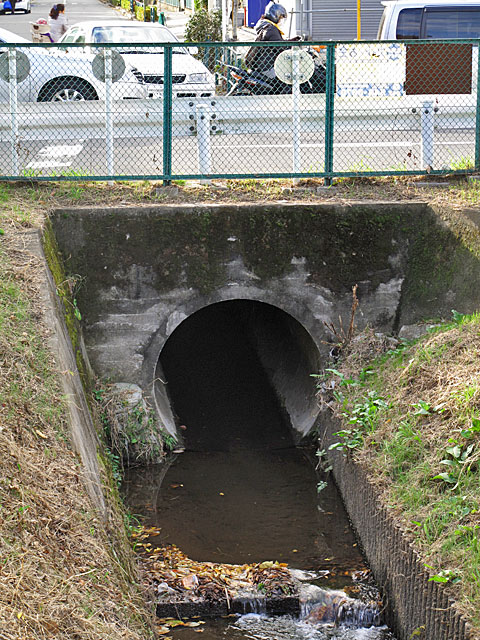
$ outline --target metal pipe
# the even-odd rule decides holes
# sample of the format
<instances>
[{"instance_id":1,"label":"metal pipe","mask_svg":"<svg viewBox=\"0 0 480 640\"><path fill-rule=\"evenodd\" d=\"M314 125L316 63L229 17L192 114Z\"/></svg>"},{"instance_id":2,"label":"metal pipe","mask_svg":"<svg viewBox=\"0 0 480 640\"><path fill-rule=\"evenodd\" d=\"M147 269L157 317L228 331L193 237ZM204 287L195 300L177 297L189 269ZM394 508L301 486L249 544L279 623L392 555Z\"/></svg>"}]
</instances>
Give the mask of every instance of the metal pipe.
<instances>
[{"instance_id":1,"label":"metal pipe","mask_svg":"<svg viewBox=\"0 0 480 640\"><path fill-rule=\"evenodd\" d=\"M300 85L300 50L293 46L291 51L292 61L292 128L293 168L293 173L300 173L301 139L301 129L300 100L301 96ZM293 178L293 184L295 185L299 183L299 178Z\"/></svg>"},{"instance_id":2,"label":"metal pipe","mask_svg":"<svg viewBox=\"0 0 480 640\"><path fill-rule=\"evenodd\" d=\"M164 45L164 73L163 96L163 183L165 187L171 183L172 163L172 50L171 46Z\"/></svg>"},{"instance_id":3,"label":"metal pipe","mask_svg":"<svg viewBox=\"0 0 480 640\"><path fill-rule=\"evenodd\" d=\"M211 172L211 148L210 125L210 111L205 104L196 104L196 111L197 133L197 144L199 172L202 176L208 176ZM210 179L203 179L200 181L204 184L210 184Z\"/></svg>"},{"instance_id":4,"label":"metal pipe","mask_svg":"<svg viewBox=\"0 0 480 640\"><path fill-rule=\"evenodd\" d=\"M106 93L105 100L105 114L106 136L106 151L107 175L112 176L114 175L114 129L112 105L113 74L112 63L112 50L108 47L104 52L105 89ZM109 181L109 185L113 185L113 181Z\"/></svg>"},{"instance_id":5,"label":"metal pipe","mask_svg":"<svg viewBox=\"0 0 480 640\"><path fill-rule=\"evenodd\" d=\"M18 104L17 81L17 65L16 48L13 47L8 49L9 75L9 91L10 113L11 130L10 131L10 140L12 167L12 175L19 176L18 140Z\"/></svg>"},{"instance_id":6,"label":"metal pipe","mask_svg":"<svg viewBox=\"0 0 480 640\"><path fill-rule=\"evenodd\" d=\"M434 117L433 104L430 100L422 103L421 116L421 167L429 172L433 167L434 157Z\"/></svg>"}]
</instances>

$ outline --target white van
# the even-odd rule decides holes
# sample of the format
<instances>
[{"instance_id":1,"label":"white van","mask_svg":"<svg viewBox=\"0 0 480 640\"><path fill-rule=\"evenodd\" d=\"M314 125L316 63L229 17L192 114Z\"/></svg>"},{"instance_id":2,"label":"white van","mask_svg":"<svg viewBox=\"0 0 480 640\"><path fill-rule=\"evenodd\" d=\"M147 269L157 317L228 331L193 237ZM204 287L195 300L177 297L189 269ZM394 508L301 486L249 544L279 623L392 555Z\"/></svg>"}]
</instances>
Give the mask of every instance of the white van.
<instances>
[{"instance_id":1,"label":"white van","mask_svg":"<svg viewBox=\"0 0 480 640\"><path fill-rule=\"evenodd\" d=\"M378 40L437 39L480 38L480 0L387 0L382 2L385 8L379 25Z\"/></svg>"}]
</instances>

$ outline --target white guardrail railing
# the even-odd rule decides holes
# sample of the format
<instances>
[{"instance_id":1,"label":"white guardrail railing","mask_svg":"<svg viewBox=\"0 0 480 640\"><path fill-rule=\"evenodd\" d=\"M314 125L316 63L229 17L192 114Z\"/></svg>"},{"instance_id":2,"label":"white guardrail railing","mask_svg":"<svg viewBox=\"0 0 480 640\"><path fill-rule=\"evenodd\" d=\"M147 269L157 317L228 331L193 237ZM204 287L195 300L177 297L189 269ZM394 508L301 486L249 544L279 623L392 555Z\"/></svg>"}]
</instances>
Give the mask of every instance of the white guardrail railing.
<instances>
[{"instance_id":1,"label":"white guardrail railing","mask_svg":"<svg viewBox=\"0 0 480 640\"><path fill-rule=\"evenodd\" d=\"M89 139L105 140L107 151L106 173L112 176L114 164L114 139L130 137L163 140L164 130L163 100L143 100L116 101L109 104L99 101L37 103L18 103L13 114L8 103L0 103L0 142L9 144L11 151L11 176L19 175L19 148L30 141L53 141ZM325 95L302 95L302 107L299 113L288 107L284 96L219 96L212 98L174 98L172 108L172 138L196 136L200 172L204 175L211 173L211 136L226 134L231 135L265 134L292 132L294 141L300 139L295 133L323 132L325 127ZM454 95L437 97L417 96L366 97L362 98L362 110L359 114L358 98L335 97L334 110L335 135L340 132L391 131L407 130L419 132L422 168L432 165L435 131L448 130L475 130L476 105L474 96L463 96L460 104ZM294 173L295 152L293 148L292 171Z\"/></svg>"}]
</instances>

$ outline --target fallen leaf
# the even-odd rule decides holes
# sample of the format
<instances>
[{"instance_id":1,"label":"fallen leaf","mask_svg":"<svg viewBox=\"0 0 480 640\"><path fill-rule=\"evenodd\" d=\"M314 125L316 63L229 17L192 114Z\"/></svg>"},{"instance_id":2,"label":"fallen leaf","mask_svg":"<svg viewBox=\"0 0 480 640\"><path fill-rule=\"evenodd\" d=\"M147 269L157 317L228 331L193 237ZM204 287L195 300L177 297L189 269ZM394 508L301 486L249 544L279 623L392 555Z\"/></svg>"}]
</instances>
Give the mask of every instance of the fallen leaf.
<instances>
[{"instance_id":1,"label":"fallen leaf","mask_svg":"<svg viewBox=\"0 0 480 640\"><path fill-rule=\"evenodd\" d=\"M39 430L37 429L36 428L35 432L37 435L43 439L48 439L48 436Z\"/></svg>"},{"instance_id":2,"label":"fallen leaf","mask_svg":"<svg viewBox=\"0 0 480 640\"><path fill-rule=\"evenodd\" d=\"M188 574L182 578L182 583L185 589L190 590L195 590L198 586L199 582L197 576L194 574Z\"/></svg>"},{"instance_id":3,"label":"fallen leaf","mask_svg":"<svg viewBox=\"0 0 480 640\"><path fill-rule=\"evenodd\" d=\"M162 635L166 634L170 632L170 628L166 626L159 626L161 627L156 627L156 630L158 634Z\"/></svg>"},{"instance_id":4,"label":"fallen leaf","mask_svg":"<svg viewBox=\"0 0 480 640\"><path fill-rule=\"evenodd\" d=\"M179 626L185 626L185 624L183 621L176 619L166 619L164 624L171 628L173 628Z\"/></svg>"}]
</instances>

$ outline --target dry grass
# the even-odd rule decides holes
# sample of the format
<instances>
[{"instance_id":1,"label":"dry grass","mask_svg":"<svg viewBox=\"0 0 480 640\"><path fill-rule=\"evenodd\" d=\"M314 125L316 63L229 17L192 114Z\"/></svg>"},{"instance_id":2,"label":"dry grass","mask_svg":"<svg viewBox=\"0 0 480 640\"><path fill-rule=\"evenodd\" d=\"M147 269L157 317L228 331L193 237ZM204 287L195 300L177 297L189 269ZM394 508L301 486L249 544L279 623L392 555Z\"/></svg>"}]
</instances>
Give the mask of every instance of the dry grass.
<instances>
[{"instance_id":1,"label":"dry grass","mask_svg":"<svg viewBox=\"0 0 480 640\"><path fill-rule=\"evenodd\" d=\"M37 183L33 182L11 183L0 183L0 225L4 221L13 221L21 227L36 226L41 224L43 216L52 208L66 206L136 206L167 203L194 203L301 201L349 203L360 200L404 201L419 200L460 208L480 201L480 186L461 177L437 178L427 188L425 179L407 178L350 178L337 181L332 188L324 189L322 179L302 179L296 189L291 189L291 180L268 180L212 181L212 186L205 186L193 181L173 185L173 189L162 189L162 184L148 181L130 182L119 182L110 187L107 183L85 182Z\"/></svg>"},{"instance_id":2,"label":"dry grass","mask_svg":"<svg viewBox=\"0 0 480 640\"><path fill-rule=\"evenodd\" d=\"M108 522L101 521L90 504L83 482L81 464L71 449L55 361L45 346L49 330L43 323L40 303L37 259L23 250L20 236L13 228L4 226L5 234L0 239L0 454L2 472L0 479L0 636L1 640L74 639L107 639L128 638L138 640L150 637L143 601L135 584L135 571L128 559L128 544L119 515L113 508Z\"/></svg>"}]
</instances>

